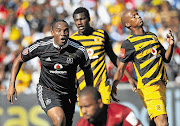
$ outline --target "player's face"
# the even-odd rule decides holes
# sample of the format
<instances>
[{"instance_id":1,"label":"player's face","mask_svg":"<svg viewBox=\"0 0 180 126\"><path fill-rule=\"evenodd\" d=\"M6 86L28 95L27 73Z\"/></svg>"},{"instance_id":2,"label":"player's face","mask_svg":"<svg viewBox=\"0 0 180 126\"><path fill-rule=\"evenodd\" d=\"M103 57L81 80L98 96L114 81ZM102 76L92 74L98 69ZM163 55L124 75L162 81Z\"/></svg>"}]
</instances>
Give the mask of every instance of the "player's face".
<instances>
[{"instance_id":1,"label":"player's face","mask_svg":"<svg viewBox=\"0 0 180 126\"><path fill-rule=\"evenodd\" d=\"M54 36L54 40L57 45L58 43L58 46L64 46L62 45L66 44L67 41L69 37L69 27L67 23L63 22L57 22L54 26L53 30L52 28L51 34Z\"/></svg>"},{"instance_id":2,"label":"player's face","mask_svg":"<svg viewBox=\"0 0 180 126\"><path fill-rule=\"evenodd\" d=\"M89 21L87 16L86 18L86 14L85 16L84 11L83 13L79 13L74 15L74 19L76 27L77 27L79 32L82 34L87 31L90 27Z\"/></svg>"},{"instance_id":3,"label":"player's face","mask_svg":"<svg viewBox=\"0 0 180 126\"><path fill-rule=\"evenodd\" d=\"M143 26L143 20L142 19L136 11L128 11L130 12L126 13L126 22L127 22L132 26L130 27L134 27L135 29L135 27L139 27Z\"/></svg>"},{"instance_id":4,"label":"player's face","mask_svg":"<svg viewBox=\"0 0 180 126\"><path fill-rule=\"evenodd\" d=\"M84 96L81 96L79 99L79 105L81 109L83 116L83 117L91 122L94 121L95 117L96 118L100 111L103 106L103 104L101 100L97 102L98 101L93 100L92 96L88 95Z\"/></svg>"}]
</instances>

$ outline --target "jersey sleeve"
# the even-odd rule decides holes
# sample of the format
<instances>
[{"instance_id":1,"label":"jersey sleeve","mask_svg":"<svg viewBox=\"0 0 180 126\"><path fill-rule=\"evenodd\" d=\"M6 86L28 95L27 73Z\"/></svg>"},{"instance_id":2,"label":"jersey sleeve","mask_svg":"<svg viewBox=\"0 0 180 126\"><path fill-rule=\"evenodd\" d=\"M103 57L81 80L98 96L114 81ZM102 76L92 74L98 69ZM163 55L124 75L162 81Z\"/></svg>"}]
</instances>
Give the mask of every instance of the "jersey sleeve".
<instances>
[{"instance_id":1,"label":"jersey sleeve","mask_svg":"<svg viewBox=\"0 0 180 126\"><path fill-rule=\"evenodd\" d=\"M120 61L126 63L133 60L134 59L134 55L135 51L134 47L130 41L129 40L125 40L122 44L120 50Z\"/></svg>"},{"instance_id":2,"label":"jersey sleeve","mask_svg":"<svg viewBox=\"0 0 180 126\"><path fill-rule=\"evenodd\" d=\"M81 69L84 69L92 67L90 65L90 60L87 52L85 48L86 47L81 46L79 47L80 53L79 52L80 57L80 61L79 65Z\"/></svg>"},{"instance_id":3,"label":"jersey sleeve","mask_svg":"<svg viewBox=\"0 0 180 126\"><path fill-rule=\"evenodd\" d=\"M35 42L24 49L21 53L21 57L24 62L25 62L37 56L38 56L39 48L38 48L40 43L37 41Z\"/></svg>"},{"instance_id":4,"label":"jersey sleeve","mask_svg":"<svg viewBox=\"0 0 180 126\"><path fill-rule=\"evenodd\" d=\"M112 42L109 37L108 33L105 31L104 31L105 45L105 50L107 54L109 50L109 52L113 51L112 48Z\"/></svg>"}]
</instances>

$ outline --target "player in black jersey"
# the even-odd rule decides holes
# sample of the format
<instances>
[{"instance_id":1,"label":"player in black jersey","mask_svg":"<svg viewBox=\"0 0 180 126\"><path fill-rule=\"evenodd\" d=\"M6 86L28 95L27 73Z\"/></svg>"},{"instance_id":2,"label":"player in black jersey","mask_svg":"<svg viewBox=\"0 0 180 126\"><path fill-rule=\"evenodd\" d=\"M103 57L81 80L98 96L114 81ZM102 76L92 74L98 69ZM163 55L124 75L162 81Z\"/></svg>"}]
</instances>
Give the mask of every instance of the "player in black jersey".
<instances>
[{"instance_id":1,"label":"player in black jersey","mask_svg":"<svg viewBox=\"0 0 180 126\"><path fill-rule=\"evenodd\" d=\"M39 81L37 88L37 95L39 103L43 109L51 119L53 123L53 125L58 126L62 125L71 126L72 124L72 119L74 112L76 99L76 94L75 81L77 66L79 65L84 72L85 76L85 80L87 85L92 86L93 84L93 76L88 55L86 49L78 42L74 40L69 38L69 26L66 21L62 20L58 20L53 23L51 32L52 36L48 37L38 40L31 45L24 49L15 60L12 67L10 83L9 84L9 88L7 92L7 98L13 105L13 96L15 93L15 100L17 100L17 94L15 84L16 77L22 64L27 61L37 56L40 58L41 64L41 71Z\"/></svg>"},{"instance_id":2,"label":"player in black jersey","mask_svg":"<svg viewBox=\"0 0 180 126\"><path fill-rule=\"evenodd\" d=\"M145 107L148 111L149 116L151 119L150 126L154 120L157 126L167 126L168 124L166 108L166 85L168 81L165 68L164 63L169 63L171 59L173 51L174 42L174 38L170 30L168 34L167 35L167 41L169 45L167 50L165 50L154 33L149 32L145 32L143 28L143 21L136 11L132 10L127 10L129 11L124 12L122 16L121 20L124 26L131 30L131 34L123 43L121 47L120 63L118 66L117 72L115 73L114 78L112 93L113 94L117 93L116 92L116 87L118 83L118 81L122 78L123 72L126 66L129 61L133 61L137 76L138 80L137 87L138 96L139 95L143 102Z\"/></svg>"}]
</instances>

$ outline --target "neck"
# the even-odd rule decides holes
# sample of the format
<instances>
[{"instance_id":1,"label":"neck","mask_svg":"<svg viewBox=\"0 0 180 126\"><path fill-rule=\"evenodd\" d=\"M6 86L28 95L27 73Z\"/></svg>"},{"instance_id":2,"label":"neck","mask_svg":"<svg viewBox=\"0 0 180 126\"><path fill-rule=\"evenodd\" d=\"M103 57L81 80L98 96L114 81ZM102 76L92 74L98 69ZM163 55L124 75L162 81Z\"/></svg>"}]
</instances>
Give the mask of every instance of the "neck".
<instances>
[{"instance_id":1,"label":"neck","mask_svg":"<svg viewBox=\"0 0 180 126\"><path fill-rule=\"evenodd\" d=\"M132 34L137 35L143 35L145 32L143 28L141 27L139 28L132 28L131 30Z\"/></svg>"},{"instance_id":2,"label":"neck","mask_svg":"<svg viewBox=\"0 0 180 126\"><path fill-rule=\"evenodd\" d=\"M81 33L79 32L81 34L86 35L90 35L92 33L93 29L94 28L90 27L89 28L85 30L85 31Z\"/></svg>"}]
</instances>

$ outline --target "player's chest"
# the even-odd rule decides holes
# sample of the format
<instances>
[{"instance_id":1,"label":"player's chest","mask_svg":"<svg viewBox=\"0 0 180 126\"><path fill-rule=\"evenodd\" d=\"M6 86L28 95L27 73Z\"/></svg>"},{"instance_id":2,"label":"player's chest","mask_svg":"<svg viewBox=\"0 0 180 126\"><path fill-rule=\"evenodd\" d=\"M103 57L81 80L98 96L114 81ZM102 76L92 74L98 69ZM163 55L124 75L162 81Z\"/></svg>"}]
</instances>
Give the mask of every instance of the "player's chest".
<instances>
[{"instance_id":1,"label":"player's chest","mask_svg":"<svg viewBox=\"0 0 180 126\"><path fill-rule=\"evenodd\" d=\"M64 52L55 51L53 52L46 52L46 54L42 55L41 55L40 59L43 66L50 68L52 67L52 68L56 67L55 68L58 66L59 67L65 67L63 68L69 67L67 68L77 66L78 58L76 53Z\"/></svg>"}]
</instances>

